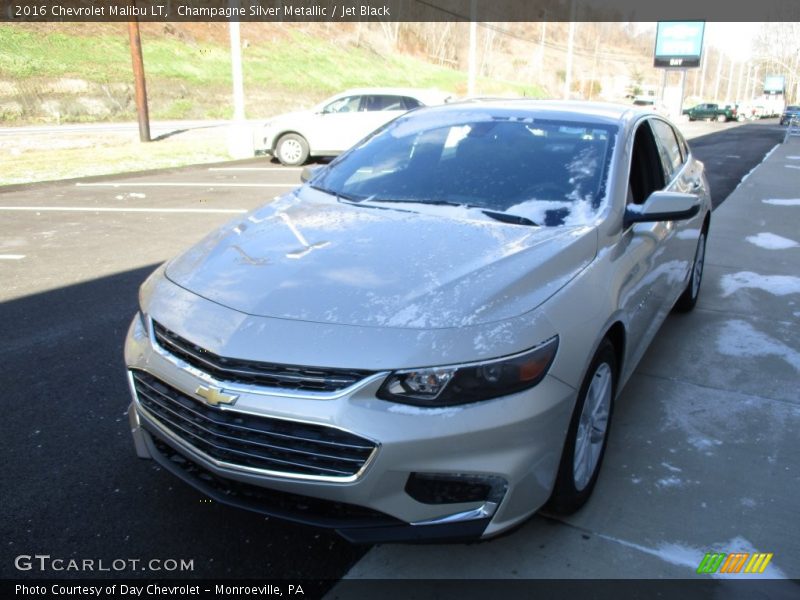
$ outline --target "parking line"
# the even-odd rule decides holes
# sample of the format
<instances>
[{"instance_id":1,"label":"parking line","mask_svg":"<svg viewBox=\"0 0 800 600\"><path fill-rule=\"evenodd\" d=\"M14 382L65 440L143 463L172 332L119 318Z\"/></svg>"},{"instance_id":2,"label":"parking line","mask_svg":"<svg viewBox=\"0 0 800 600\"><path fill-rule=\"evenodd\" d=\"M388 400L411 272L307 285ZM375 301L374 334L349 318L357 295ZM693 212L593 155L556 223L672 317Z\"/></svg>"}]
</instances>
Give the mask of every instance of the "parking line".
<instances>
[{"instance_id":1,"label":"parking line","mask_svg":"<svg viewBox=\"0 0 800 600\"><path fill-rule=\"evenodd\" d=\"M0 206L0 211L19 211L42 212L106 212L123 213L127 212L140 213L203 214L241 214L247 212L247 209L214 209L192 208L135 208L113 207L54 207L32 206Z\"/></svg>"},{"instance_id":2,"label":"parking line","mask_svg":"<svg viewBox=\"0 0 800 600\"><path fill-rule=\"evenodd\" d=\"M213 167L208 169L208 171L241 171L245 172L250 171L258 172L263 171L302 171L302 168L296 167L217 167Z\"/></svg>"},{"instance_id":3,"label":"parking line","mask_svg":"<svg viewBox=\"0 0 800 600\"><path fill-rule=\"evenodd\" d=\"M199 187L210 188L233 187L279 188L292 188L301 184L296 183L222 183L212 182L208 183L186 182L142 182L136 183L132 182L116 183L79 183L74 184L78 187L110 187L114 188L123 187Z\"/></svg>"},{"instance_id":4,"label":"parking line","mask_svg":"<svg viewBox=\"0 0 800 600\"><path fill-rule=\"evenodd\" d=\"M25 258L25 255L13 254L0 254L0 260L19 260Z\"/></svg>"}]
</instances>

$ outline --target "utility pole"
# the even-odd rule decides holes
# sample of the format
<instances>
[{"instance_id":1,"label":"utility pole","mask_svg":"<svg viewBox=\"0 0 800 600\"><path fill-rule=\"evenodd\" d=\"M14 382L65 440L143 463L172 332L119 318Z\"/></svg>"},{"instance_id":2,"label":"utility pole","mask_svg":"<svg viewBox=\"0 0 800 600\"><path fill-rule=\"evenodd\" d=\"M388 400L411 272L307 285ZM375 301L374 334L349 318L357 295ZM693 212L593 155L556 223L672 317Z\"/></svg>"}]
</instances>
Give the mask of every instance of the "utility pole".
<instances>
[{"instance_id":1,"label":"utility pole","mask_svg":"<svg viewBox=\"0 0 800 600\"><path fill-rule=\"evenodd\" d=\"M734 63L731 59L729 70L727 86L725 99L726 103L730 103L731 99L730 97L733 77L734 71Z\"/></svg>"},{"instance_id":2,"label":"utility pole","mask_svg":"<svg viewBox=\"0 0 800 600\"><path fill-rule=\"evenodd\" d=\"M573 60L574 36L575 32L576 0L571 0L570 19L568 34L568 42L565 77L564 88L563 93L564 99L568 100L570 99Z\"/></svg>"},{"instance_id":3,"label":"utility pole","mask_svg":"<svg viewBox=\"0 0 800 600\"><path fill-rule=\"evenodd\" d=\"M736 92L736 97L734 100L737 102L741 102L742 98L742 86L743 74L745 62L743 60L740 64L737 83Z\"/></svg>"},{"instance_id":4,"label":"utility pole","mask_svg":"<svg viewBox=\"0 0 800 600\"><path fill-rule=\"evenodd\" d=\"M235 121L242 121L245 119L244 96L241 53L240 23L237 21L231 21L229 25L231 56L234 115L233 117Z\"/></svg>"},{"instance_id":5,"label":"utility pole","mask_svg":"<svg viewBox=\"0 0 800 600\"><path fill-rule=\"evenodd\" d=\"M476 53L477 37L476 6L477 0L471 0L470 9L469 41L468 60L468 96L475 96L476 72Z\"/></svg>"},{"instance_id":6,"label":"utility pole","mask_svg":"<svg viewBox=\"0 0 800 600\"><path fill-rule=\"evenodd\" d=\"M538 67L537 71L540 78L543 67L546 33L547 21L545 20L541 24L542 28L541 30L540 45L539 43L540 49L538 61ZM545 12L545 18L546 20L546 10Z\"/></svg>"},{"instance_id":7,"label":"utility pole","mask_svg":"<svg viewBox=\"0 0 800 600\"><path fill-rule=\"evenodd\" d=\"M243 83L241 49L240 23L236 21L229 21L229 28L231 55L232 81L232 87L234 108L233 121L229 130L228 139L228 149L231 156L236 159L252 158L255 154L254 147L253 133L250 129L245 118L244 91ZM237 6L240 2L233 0L230 6Z\"/></svg>"},{"instance_id":8,"label":"utility pole","mask_svg":"<svg viewBox=\"0 0 800 600\"><path fill-rule=\"evenodd\" d=\"M708 56L710 51L703 50L702 63L700 78L700 83L699 96L701 101L704 100L704 92L706 76L706 69L708 62Z\"/></svg>"},{"instance_id":9,"label":"utility pole","mask_svg":"<svg viewBox=\"0 0 800 600\"><path fill-rule=\"evenodd\" d=\"M131 54L135 86L135 98L137 110L139 133L141 142L151 142L151 136L150 131L146 87L138 20L132 20L128 24Z\"/></svg>"},{"instance_id":10,"label":"utility pole","mask_svg":"<svg viewBox=\"0 0 800 600\"><path fill-rule=\"evenodd\" d=\"M713 98L714 102L718 102L720 81L723 59L723 55L721 49L718 52L718 58L715 82L714 94Z\"/></svg>"}]
</instances>

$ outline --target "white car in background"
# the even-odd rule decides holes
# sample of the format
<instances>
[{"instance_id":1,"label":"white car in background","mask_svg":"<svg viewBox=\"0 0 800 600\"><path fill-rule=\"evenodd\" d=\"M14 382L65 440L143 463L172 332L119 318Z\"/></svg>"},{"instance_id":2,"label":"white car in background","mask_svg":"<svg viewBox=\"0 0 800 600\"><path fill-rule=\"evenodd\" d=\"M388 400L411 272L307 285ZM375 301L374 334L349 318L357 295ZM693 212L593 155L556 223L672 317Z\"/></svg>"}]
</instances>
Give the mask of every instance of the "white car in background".
<instances>
[{"instance_id":1,"label":"white car in background","mask_svg":"<svg viewBox=\"0 0 800 600\"><path fill-rule=\"evenodd\" d=\"M310 109L286 114L272 118L264 124L261 148L274 156L284 165L293 166L303 165L310 156L335 156L348 149L367 135L405 112L419 107L443 104L452 98L451 94L442 91L407 88L365 88L348 90L327 99Z\"/></svg>"}]
</instances>

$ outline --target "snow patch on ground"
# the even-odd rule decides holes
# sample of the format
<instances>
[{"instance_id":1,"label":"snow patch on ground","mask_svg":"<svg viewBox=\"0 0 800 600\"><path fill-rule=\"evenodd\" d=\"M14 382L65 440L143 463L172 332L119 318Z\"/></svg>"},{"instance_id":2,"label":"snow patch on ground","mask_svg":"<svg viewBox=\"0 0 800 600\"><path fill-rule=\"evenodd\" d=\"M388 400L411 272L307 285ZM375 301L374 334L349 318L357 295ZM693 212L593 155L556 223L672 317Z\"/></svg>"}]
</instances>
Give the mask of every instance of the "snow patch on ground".
<instances>
[{"instance_id":1,"label":"snow patch on ground","mask_svg":"<svg viewBox=\"0 0 800 600\"><path fill-rule=\"evenodd\" d=\"M762 275L748 271L724 275L720 281L723 291L723 297L729 296L744 288L752 288L759 289L778 296L800 293L800 277L781 275Z\"/></svg>"},{"instance_id":2,"label":"snow patch on ground","mask_svg":"<svg viewBox=\"0 0 800 600\"><path fill-rule=\"evenodd\" d=\"M723 552L727 553L740 552L752 553L762 551L756 549L748 540L740 536L735 537L726 542L710 544L707 548L699 548L685 544L670 542L661 542L654 548L638 544L600 533L595 533L597 537L613 542L649 555L671 564L691 569L695 572L707 552ZM786 579L787 575L771 561L764 572L760 574L724 574L718 573L710 576L719 579L739 579L743 578L758 579Z\"/></svg>"},{"instance_id":3,"label":"snow patch on ground","mask_svg":"<svg viewBox=\"0 0 800 600\"><path fill-rule=\"evenodd\" d=\"M800 407L784 402L768 400L744 394L729 392L724 402L719 402L719 390L711 390L687 384L677 386L671 385L662 391L669 392L668 399L661 402L661 430L672 437L676 431L684 436L686 446L713 461L724 443L735 445L752 442L754 437L753 422L759 422L759 431L763 429L770 432L770 438L755 440L763 447L764 455L768 456L777 452L778 444L782 444L787 436L793 436L800 425ZM685 471L679 474L686 484L695 483L695 478L687 479ZM727 334L736 334L733 330Z\"/></svg>"},{"instance_id":4,"label":"snow patch on ground","mask_svg":"<svg viewBox=\"0 0 800 600\"><path fill-rule=\"evenodd\" d=\"M682 487L685 483L679 478L674 476L670 476L665 478L662 478L656 481L656 486L660 488L665 488Z\"/></svg>"},{"instance_id":5,"label":"snow patch on ground","mask_svg":"<svg viewBox=\"0 0 800 600\"><path fill-rule=\"evenodd\" d=\"M766 204L774 205L779 206L800 206L800 199L765 199L761 201Z\"/></svg>"},{"instance_id":6,"label":"snow patch on ground","mask_svg":"<svg viewBox=\"0 0 800 600\"><path fill-rule=\"evenodd\" d=\"M762 232L754 236L749 236L745 239L750 243L765 249L774 250L780 250L792 248L800 246L796 241L772 233Z\"/></svg>"},{"instance_id":7,"label":"snow patch on ground","mask_svg":"<svg viewBox=\"0 0 800 600\"><path fill-rule=\"evenodd\" d=\"M738 320L730 320L725 323L717 336L716 345L718 351L727 356L745 358L778 356L800 372L800 352L756 329L746 321Z\"/></svg>"}]
</instances>

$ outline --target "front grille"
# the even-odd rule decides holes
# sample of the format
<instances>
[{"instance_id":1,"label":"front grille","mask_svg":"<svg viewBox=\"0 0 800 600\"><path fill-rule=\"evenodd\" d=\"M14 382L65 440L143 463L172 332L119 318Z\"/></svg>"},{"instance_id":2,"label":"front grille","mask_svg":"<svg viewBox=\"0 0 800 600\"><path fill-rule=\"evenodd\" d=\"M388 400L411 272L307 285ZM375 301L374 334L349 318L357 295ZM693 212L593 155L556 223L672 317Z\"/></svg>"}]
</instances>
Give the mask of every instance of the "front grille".
<instances>
[{"instance_id":1,"label":"front grille","mask_svg":"<svg viewBox=\"0 0 800 600\"><path fill-rule=\"evenodd\" d=\"M360 471L375 449L373 442L334 428L246 414L214 407L181 392L143 371L133 370L132 375L139 404L162 425L180 439L212 458L232 465L286 474L342 479L352 478Z\"/></svg>"},{"instance_id":2,"label":"front grille","mask_svg":"<svg viewBox=\"0 0 800 600\"><path fill-rule=\"evenodd\" d=\"M258 385L276 388L321 392L331 392L344 389L371 375L372 371L285 365L230 358L218 356L179 336L153 320L155 339L163 349L221 381Z\"/></svg>"}]
</instances>

